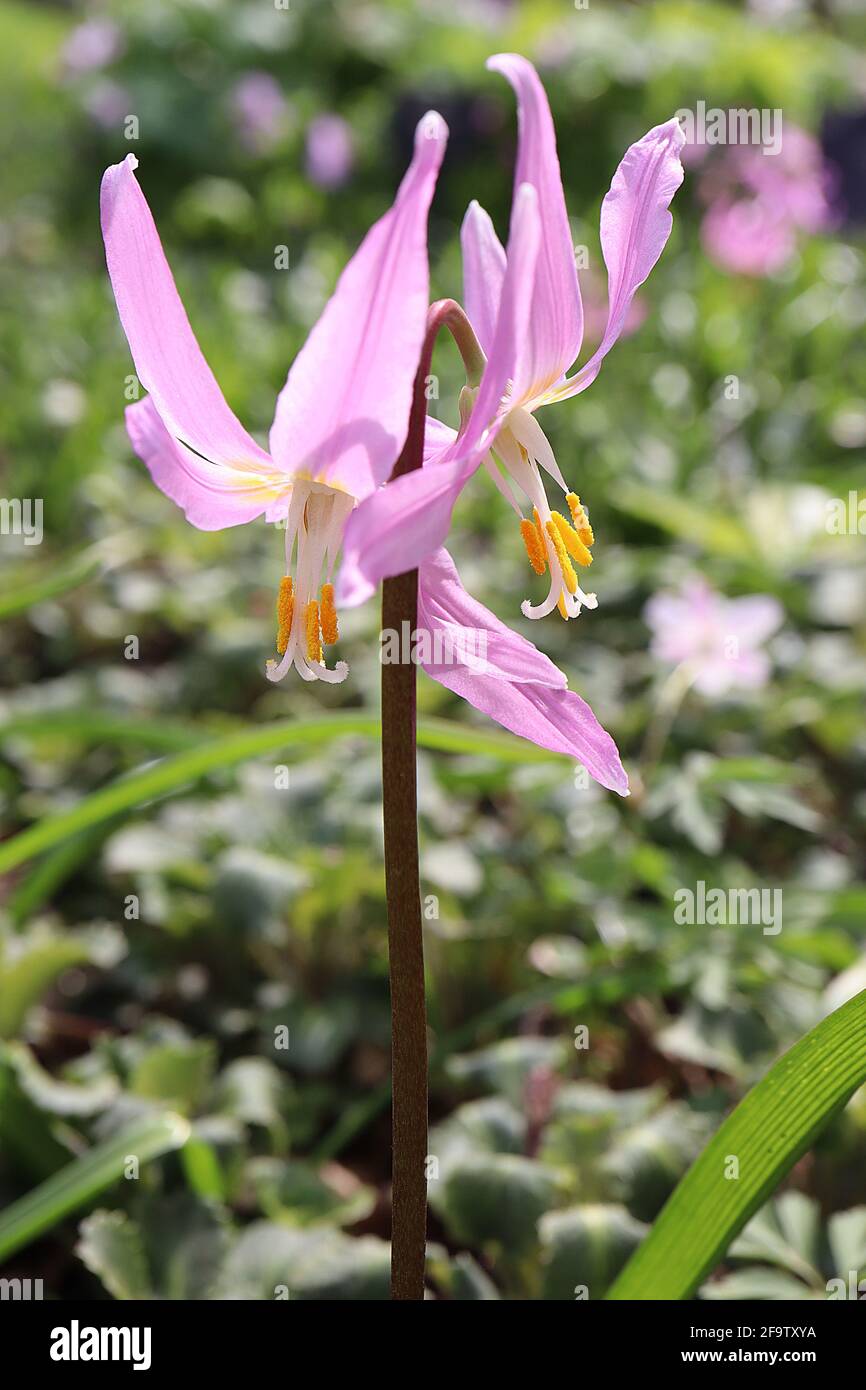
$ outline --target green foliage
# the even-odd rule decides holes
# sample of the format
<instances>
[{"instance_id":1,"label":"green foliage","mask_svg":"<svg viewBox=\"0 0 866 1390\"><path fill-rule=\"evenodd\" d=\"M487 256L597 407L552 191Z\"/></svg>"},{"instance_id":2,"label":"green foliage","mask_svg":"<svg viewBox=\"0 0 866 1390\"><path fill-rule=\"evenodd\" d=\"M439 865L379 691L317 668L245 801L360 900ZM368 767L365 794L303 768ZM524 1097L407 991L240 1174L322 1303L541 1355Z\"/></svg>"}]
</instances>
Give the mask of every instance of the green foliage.
<instances>
[{"instance_id":1,"label":"green foliage","mask_svg":"<svg viewBox=\"0 0 866 1390\"><path fill-rule=\"evenodd\" d=\"M765 22L755 8L703 0L573 7L556 0L445 6L322 0L281 11L253 0L100 5L120 25L121 46L105 68L74 74L61 51L88 7L0 2L0 364L3 495L44 499L43 544L0 535L0 873L0 1259L27 1246L55 1298L382 1298L387 1297L389 1037L381 836L376 604L340 616L350 680L336 688L264 681L283 538L264 525L198 533L153 485L128 445L122 420L130 361L106 281L96 213L100 172L130 151L117 110L138 114L140 175L196 333L234 412L264 441L287 369L362 234L393 198L419 112L440 105L452 135L431 218L431 295L461 295L459 221L476 197L507 236L515 128L512 94L483 63L493 50L517 49L538 61L551 99L575 244L588 248L586 357L604 299L597 208L626 145L694 101L784 110L784 121L817 132L825 109L850 99L866 31L850 6ZM638 299L645 322L612 351L590 392L540 415L560 464L593 513L598 611L524 627L615 734L633 785L627 802L576 781L568 763L509 736L420 675L419 796L432 1064L429 1291L443 1300L597 1299L631 1284L658 1248L670 1292L713 1298L828 1297L828 1280L863 1273L864 1092L828 1122L783 1192L773 1191L817 1104L836 1104L861 1042L847 1037L788 1127L754 1111L783 1054L866 987L861 844L866 820L866 569L861 535L829 535L826 504L864 486L866 269L861 233L843 226L801 240L788 267L766 280L729 274L708 258L702 240L702 168L691 164L674 206L674 236ZM728 596L770 593L785 610L766 686L716 699L683 684L651 653L645 601L697 574ZM521 600L538 594L510 510L480 474L460 500L450 543L468 589L517 626ZM782 925L678 922L676 893L698 884L782 893ZM755 1122L735 1143L761 1150L726 1223L690 1192L745 1111ZM324 191L306 177L305 139L312 118L330 110L349 121L356 163L344 186ZM287 97L286 123L268 149L245 145L231 100L238 79L269 72ZM436 352L434 414L456 424L459 366L445 343ZM669 1201L692 1232L667 1245ZM274 247L286 245L291 269L274 270ZM137 1181L123 1175L130 1151L142 1158Z\"/></svg>"}]
</instances>

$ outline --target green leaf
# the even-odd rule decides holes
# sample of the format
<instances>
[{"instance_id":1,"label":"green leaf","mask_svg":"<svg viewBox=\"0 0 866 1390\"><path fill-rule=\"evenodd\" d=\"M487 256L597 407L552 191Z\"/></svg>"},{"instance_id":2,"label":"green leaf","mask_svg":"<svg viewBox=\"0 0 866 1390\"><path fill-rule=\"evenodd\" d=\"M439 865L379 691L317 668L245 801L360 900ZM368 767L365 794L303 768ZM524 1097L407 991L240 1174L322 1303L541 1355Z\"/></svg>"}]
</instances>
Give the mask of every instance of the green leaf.
<instances>
[{"instance_id":1,"label":"green leaf","mask_svg":"<svg viewBox=\"0 0 866 1390\"><path fill-rule=\"evenodd\" d=\"M76 805L50 815L0 844L0 873L6 872L73 835L156 798L171 794L213 773L222 771L245 761L295 747L306 749L347 735L380 738L379 720L350 712L238 730L216 737L147 765L82 798ZM418 721L418 746L450 752L481 754L513 763L533 763L561 758L509 735L478 730L435 719ZM49 732L51 723L46 715L42 728Z\"/></svg>"},{"instance_id":2,"label":"green leaf","mask_svg":"<svg viewBox=\"0 0 866 1390\"><path fill-rule=\"evenodd\" d=\"M526 1252L536 1242L538 1221L553 1203L557 1188L557 1177L553 1171L525 1157L511 1154L490 1154L461 1159L443 1165L441 1194L437 1190L435 1180L431 1197L450 1233L460 1243L478 1247L494 1242L512 1255Z\"/></svg>"},{"instance_id":3,"label":"green leaf","mask_svg":"<svg viewBox=\"0 0 866 1390\"><path fill-rule=\"evenodd\" d=\"M711 554L741 558L749 555L754 546L748 532L736 518L678 495L639 485L621 483L617 490L615 501L617 507L640 520L645 520L671 535L700 547Z\"/></svg>"},{"instance_id":4,"label":"green leaf","mask_svg":"<svg viewBox=\"0 0 866 1390\"><path fill-rule=\"evenodd\" d=\"M177 1115L162 1113L141 1119L88 1151L60 1170L27 1195L6 1208L0 1217L0 1262L49 1230L121 1177L129 1158L133 1156L142 1164L182 1146L189 1132L187 1123Z\"/></svg>"},{"instance_id":5,"label":"green leaf","mask_svg":"<svg viewBox=\"0 0 866 1390\"><path fill-rule=\"evenodd\" d=\"M6 619L25 611L36 604L59 597L84 583L98 572L101 566L100 546L93 546L69 558L52 562L33 577L28 573L29 567L22 568L22 582L16 585L10 575L4 583L4 592L0 597L0 619Z\"/></svg>"},{"instance_id":6,"label":"green leaf","mask_svg":"<svg viewBox=\"0 0 866 1390\"><path fill-rule=\"evenodd\" d=\"M376 1200L375 1190L359 1182L354 1182L341 1193L327 1179L327 1170L322 1175L311 1165L300 1160L289 1160L272 1157L256 1157L249 1163L247 1172L255 1191L258 1204L265 1215L273 1220L300 1227L327 1223L333 1226L349 1226L368 1217L374 1208ZM347 1180L352 1176L345 1172Z\"/></svg>"},{"instance_id":7,"label":"green leaf","mask_svg":"<svg viewBox=\"0 0 866 1390\"><path fill-rule=\"evenodd\" d=\"M737 1271L702 1287L701 1298L710 1301L806 1301L818 1299L823 1296L790 1274L769 1268L754 1267Z\"/></svg>"},{"instance_id":8,"label":"green leaf","mask_svg":"<svg viewBox=\"0 0 866 1390\"><path fill-rule=\"evenodd\" d=\"M273 1299L347 1301L387 1300L389 1294L390 1274L389 1245L373 1236L351 1238L326 1228L298 1230L267 1222L255 1222L241 1234L226 1258L214 1296L219 1299L242 1300L269 1300Z\"/></svg>"},{"instance_id":9,"label":"green leaf","mask_svg":"<svg viewBox=\"0 0 866 1390\"><path fill-rule=\"evenodd\" d=\"M90 953L87 945L81 940L69 936L38 940L36 944L16 943L16 952L7 954L0 964L0 1038L11 1038L19 1032L28 1011L64 971L89 959Z\"/></svg>"},{"instance_id":10,"label":"green leaf","mask_svg":"<svg viewBox=\"0 0 866 1390\"><path fill-rule=\"evenodd\" d=\"M149 1299L153 1297L141 1233L137 1224L121 1211L96 1210L81 1223L76 1253L89 1270L99 1278L112 1297L119 1300Z\"/></svg>"},{"instance_id":11,"label":"green leaf","mask_svg":"<svg viewBox=\"0 0 866 1390\"><path fill-rule=\"evenodd\" d=\"M149 1050L136 1065L130 1079L130 1089L133 1094L152 1100L168 1102L183 1113L188 1113L198 1105L212 1079L216 1060L215 1043L210 1038L198 1041L160 1044Z\"/></svg>"},{"instance_id":12,"label":"green leaf","mask_svg":"<svg viewBox=\"0 0 866 1390\"><path fill-rule=\"evenodd\" d=\"M717 1265L735 1236L866 1077L866 990L827 1017L778 1060L761 1082L750 1091L721 1127L678 1186L643 1243L609 1293L610 1299L688 1299L704 1277ZM739 1178L727 1177L730 1155L738 1160Z\"/></svg>"},{"instance_id":13,"label":"green leaf","mask_svg":"<svg viewBox=\"0 0 866 1390\"><path fill-rule=\"evenodd\" d=\"M808 1283L823 1282L820 1272L820 1248L821 1232L820 1211L817 1203L800 1192L788 1192L766 1206L756 1214L730 1248L730 1257L747 1261L758 1261L780 1266Z\"/></svg>"},{"instance_id":14,"label":"green leaf","mask_svg":"<svg viewBox=\"0 0 866 1390\"><path fill-rule=\"evenodd\" d=\"M647 1227L635 1219L620 1205L590 1204L547 1213L540 1222L543 1274L542 1297L547 1300L575 1300L577 1289L584 1287L590 1300L603 1298L612 1281L646 1233Z\"/></svg>"}]
</instances>

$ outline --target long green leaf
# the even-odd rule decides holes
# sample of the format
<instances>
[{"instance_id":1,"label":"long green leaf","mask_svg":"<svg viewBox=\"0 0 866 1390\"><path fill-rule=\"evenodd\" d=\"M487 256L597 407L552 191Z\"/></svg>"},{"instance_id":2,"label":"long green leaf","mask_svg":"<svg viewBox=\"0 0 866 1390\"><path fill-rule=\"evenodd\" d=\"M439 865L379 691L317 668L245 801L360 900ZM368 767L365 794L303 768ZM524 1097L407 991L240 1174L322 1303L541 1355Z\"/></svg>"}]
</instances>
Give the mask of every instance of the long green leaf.
<instances>
[{"instance_id":1,"label":"long green leaf","mask_svg":"<svg viewBox=\"0 0 866 1390\"><path fill-rule=\"evenodd\" d=\"M67 838L155 798L164 796L213 773L247 760L300 745L305 749L346 735L379 738L379 719L359 713L339 712L331 715L246 728L219 736L206 736L202 742L137 770L88 795L73 806L54 813L0 844L0 873L7 872ZM493 757L511 763L530 763L560 758L510 735L478 730L439 719L419 721L418 744L431 749ZM1 730L23 732L21 720ZM42 732L51 731L51 716L44 717ZM133 722L137 738L142 733L140 720ZM118 726L108 721L108 739ZM35 720L30 732L40 732Z\"/></svg>"},{"instance_id":2,"label":"long green leaf","mask_svg":"<svg viewBox=\"0 0 866 1390\"><path fill-rule=\"evenodd\" d=\"M84 583L98 572L102 563L100 548L96 545L69 558L42 569L33 577L25 567L21 572L22 578L20 583L15 583L15 576L7 576L4 585L4 592L0 597L0 619L7 619L49 599L57 598Z\"/></svg>"},{"instance_id":3,"label":"long green leaf","mask_svg":"<svg viewBox=\"0 0 866 1390\"><path fill-rule=\"evenodd\" d=\"M866 1079L866 990L827 1017L776 1062L766 1077L745 1096L680 1182L647 1236L606 1296L618 1300L679 1300L689 1298L702 1280L718 1263L733 1239L816 1138L820 1131ZM725 1176L733 1169L732 1157L738 1161L738 1177Z\"/></svg>"},{"instance_id":4,"label":"long green leaf","mask_svg":"<svg viewBox=\"0 0 866 1390\"><path fill-rule=\"evenodd\" d=\"M90 1201L103 1190L122 1177L129 1157L133 1156L142 1164L182 1146L189 1134L188 1123L176 1114L164 1113L136 1121L117 1135L97 1145L53 1175L24 1197L10 1205L0 1216L0 1263Z\"/></svg>"}]
</instances>

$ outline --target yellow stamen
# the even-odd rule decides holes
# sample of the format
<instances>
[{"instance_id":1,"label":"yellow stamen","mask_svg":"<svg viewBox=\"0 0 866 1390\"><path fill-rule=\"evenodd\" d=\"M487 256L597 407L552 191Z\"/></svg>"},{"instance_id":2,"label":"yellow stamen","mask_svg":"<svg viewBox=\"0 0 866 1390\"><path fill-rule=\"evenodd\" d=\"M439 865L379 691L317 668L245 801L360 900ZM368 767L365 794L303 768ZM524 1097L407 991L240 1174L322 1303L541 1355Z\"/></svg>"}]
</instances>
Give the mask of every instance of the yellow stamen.
<instances>
[{"instance_id":1,"label":"yellow stamen","mask_svg":"<svg viewBox=\"0 0 866 1390\"><path fill-rule=\"evenodd\" d=\"M546 530L554 547L560 566L565 586L570 594L574 594L578 587L577 578L556 523L551 519L546 524Z\"/></svg>"},{"instance_id":2,"label":"yellow stamen","mask_svg":"<svg viewBox=\"0 0 866 1390\"><path fill-rule=\"evenodd\" d=\"M322 586L321 597L321 630L323 642L328 645L334 644L338 639L338 624L334 598L334 587L332 583L327 583Z\"/></svg>"},{"instance_id":3,"label":"yellow stamen","mask_svg":"<svg viewBox=\"0 0 866 1390\"><path fill-rule=\"evenodd\" d=\"M572 528L561 514L555 511L550 514L552 519L555 523L564 544L570 555L582 566L589 566L592 562L592 555L576 531Z\"/></svg>"},{"instance_id":4,"label":"yellow stamen","mask_svg":"<svg viewBox=\"0 0 866 1390\"><path fill-rule=\"evenodd\" d=\"M540 528L536 523L528 519L522 519L520 525L520 529L532 567L536 574L540 575L544 574L547 566L545 545Z\"/></svg>"},{"instance_id":5,"label":"yellow stamen","mask_svg":"<svg viewBox=\"0 0 866 1390\"><path fill-rule=\"evenodd\" d=\"M566 499L571 513L573 525L580 539L588 547L594 543L594 535L586 513L580 501L579 496L573 493L568 493Z\"/></svg>"},{"instance_id":6,"label":"yellow stamen","mask_svg":"<svg viewBox=\"0 0 866 1390\"><path fill-rule=\"evenodd\" d=\"M293 582L291 576L284 576L280 582L276 606L278 630L276 645L277 650L280 655L284 654L287 648L292 626L294 609Z\"/></svg>"},{"instance_id":7,"label":"yellow stamen","mask_svg":"<svg viewBox=\"0 0 866 1390\"><path fill-rule=\"evenodd\" d=\"M307 603L305 611L306 645L307 656L310 661L322 662L322 647L320 635L319 606L315 599Z\"/></svg>"},{"instance_id":8,"label":"yellow stamen","mask_svg":"<svg viewBox=\"0 0 866 1390\"><path fill-rule=\"evenodd\" d=\"M561 616L567 621L569 616L566 608L564 595L561 591L557 602L557 606Z\"/></svg>"}]
</instances>

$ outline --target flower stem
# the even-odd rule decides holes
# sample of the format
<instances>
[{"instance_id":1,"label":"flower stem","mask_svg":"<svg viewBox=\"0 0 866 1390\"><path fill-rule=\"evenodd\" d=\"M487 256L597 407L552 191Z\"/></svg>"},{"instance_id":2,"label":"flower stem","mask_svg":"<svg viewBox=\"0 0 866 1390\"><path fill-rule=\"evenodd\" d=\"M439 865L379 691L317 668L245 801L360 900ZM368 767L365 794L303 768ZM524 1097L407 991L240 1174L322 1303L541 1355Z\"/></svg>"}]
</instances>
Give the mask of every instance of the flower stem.
<instances>
[{"instance_id":1,"label":"flower stem","mask_svg":"<svg viewBox=\"0 0 866 1390\"><path fill-rule=\"evenodd\" d=\"M382 664L382 748L384 845L392 1025L392 1193L391 1298L400 1301L423 1301L426 1231L427 1076L427 1040L417 822L416 751L416 668L413 660ZM421 467L427 406L426 390L435 339L441 327L469 325L458 305L446 300L431 306L415 384L407 438L391 479ZM414 633L417 622L418 570L414 570L383 581L382 631Z\"/></svg>"}]
</instances>

